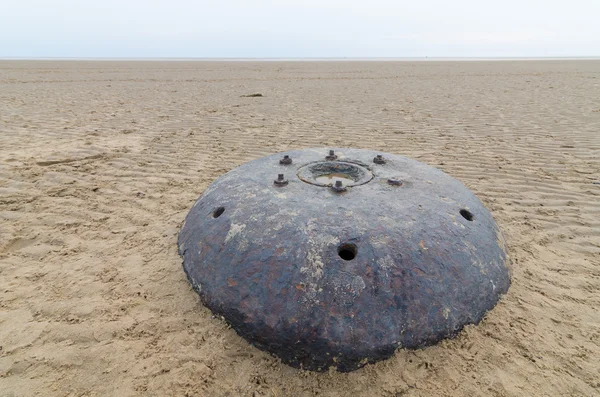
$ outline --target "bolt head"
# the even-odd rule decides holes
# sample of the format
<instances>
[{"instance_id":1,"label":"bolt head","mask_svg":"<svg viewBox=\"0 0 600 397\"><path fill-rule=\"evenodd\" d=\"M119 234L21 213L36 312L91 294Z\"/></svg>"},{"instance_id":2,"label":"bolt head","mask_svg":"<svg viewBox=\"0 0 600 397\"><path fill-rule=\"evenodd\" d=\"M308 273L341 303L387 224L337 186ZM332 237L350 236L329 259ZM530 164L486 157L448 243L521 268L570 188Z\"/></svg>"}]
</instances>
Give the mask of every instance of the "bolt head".
<instances>
[{"instance_id":1,"label":"bolt head","mask_svg":"<svg viewBox=\"0 0 600 397\"><path fill-rule=\"evenodd\" d=\"M331 189L335 192L340 193L346 191L347 189L340 180L336 180L334 185L331 186Z\"/></svg>"},{"instance_id":2,"label":"bolt head","mask_svg":"<svg viewBox=\"0 0 600 397\"><path fill-rule=\"evenodd\" d=\"M338 156L336 155L335 154L334 150L329 150L329 154L324 158L327 160L336 160Z\"/></svg>"},{"instance_id":3,"label":"bolt head","mask_svg":"<svg viewBox=\"0 0 600 397\"><path fill-rule=\"evenodd\" d=\"M288 184L288 180L284 179L284 174L278 174L278 177L275 181L274 179L274 184L277 186L284 186Z\"/></svg>"},{"instance_id":4,"label":"bolt head","mask_svg":"<svg viewBox=\"0 0 600 397\"><path fill-rule=\"evenodd\" d=\"M385 160L382 155L375 155L377 156L373 158L373 162L377 164L385 164L386 161Z\"/></svg>"}]
</instances>

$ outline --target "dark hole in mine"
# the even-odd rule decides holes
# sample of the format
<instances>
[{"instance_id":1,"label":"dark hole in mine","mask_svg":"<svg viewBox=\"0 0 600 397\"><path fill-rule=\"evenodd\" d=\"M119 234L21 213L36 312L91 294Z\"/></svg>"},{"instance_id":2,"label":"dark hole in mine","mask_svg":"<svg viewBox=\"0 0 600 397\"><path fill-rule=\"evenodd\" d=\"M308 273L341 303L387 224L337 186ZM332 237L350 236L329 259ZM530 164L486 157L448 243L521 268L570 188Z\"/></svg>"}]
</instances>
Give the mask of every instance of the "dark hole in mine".
<instances>
[{"instance_id":1,"label":"dark hole in mine","mask_svg":"<svg viewBox=\"0 0 600 397\"><path fill-rule=\"evenodd\" d=\"M347 244L342 244L338 249L338 253L341 258L347 261L354 259L357 253L357 248L355 244L345 243Z\"/></svg>"},{"instance_id":2,"label":"dark hole in mine","mask_svg":"<svg viewBox=\"0 0 600 397\"><path fill-rule=\"evenodd\" d=\"M473 221L474 216L473 215L471 212L465 209L461 209L460 212L460 213L465 219L469 221Z\"/></svg>"},{"instance_id":3,"label":"dark hole in mine","mask_svg":"<svg viewBox=\"0 0 600 397\"><path fill-rule=\"evenodd\" d=\"M218 207L218 208L214 210L212 214L213 218L217 218L222 215L225 210L225 208L223 207Z\"/></svg>"}]
</instances>

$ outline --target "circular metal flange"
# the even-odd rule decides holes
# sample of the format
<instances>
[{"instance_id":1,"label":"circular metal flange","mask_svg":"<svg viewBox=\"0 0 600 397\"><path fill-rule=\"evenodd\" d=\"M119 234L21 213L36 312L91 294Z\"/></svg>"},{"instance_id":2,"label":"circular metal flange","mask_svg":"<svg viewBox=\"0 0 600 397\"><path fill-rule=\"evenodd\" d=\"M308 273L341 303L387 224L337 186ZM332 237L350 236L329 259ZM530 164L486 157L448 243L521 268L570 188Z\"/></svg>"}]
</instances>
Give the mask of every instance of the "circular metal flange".
<instances>
[{"instance_id":1,"label":"circular metal flange","mask_svg":"<svg viewBox=\"0 0 600 397\"><path fill-rule=\"evenodd\" d=\"M341 181L345 187L358 186L367 183L373 179L373 173L366 167L356 163L341 161L320 161L301 166L298 171L297 175L301 181L314 185L324 187L333 186L337 181Z\"/></svg>"},{"instance_id":2,"label":"circular metal flange","mask_svg":"<svg viewBox=\"0 0 600 397\"><path fill-rule=\"evenodd\" d=\"M421 348L457 334L467 324L478 323L508 289L510 282L507 253L502 235L492 216L479 199L460 182L437 169L402 156L359 149L335 149L336 161L322 161L330 150L322 148L285 152L295 161L288 165L278 164L283 154L275 154L246 163L215 180L198 199L187 216L178 238L178 247L188 279L207 307L224 318L238 333L252 344L277 356L292 366L319 371L335 365L339 371L349 371L392 355L397 348ZM327 183L315 182L323 165L344 171L344 177L352 176L346 192L337 194ZM282 187L274 183L273 177L285 171L288 184ZM383 154L386 164L369 167L378 154ZM390 180L401 180L403 185L390 184Z\"/></svg>"}]
</instances>

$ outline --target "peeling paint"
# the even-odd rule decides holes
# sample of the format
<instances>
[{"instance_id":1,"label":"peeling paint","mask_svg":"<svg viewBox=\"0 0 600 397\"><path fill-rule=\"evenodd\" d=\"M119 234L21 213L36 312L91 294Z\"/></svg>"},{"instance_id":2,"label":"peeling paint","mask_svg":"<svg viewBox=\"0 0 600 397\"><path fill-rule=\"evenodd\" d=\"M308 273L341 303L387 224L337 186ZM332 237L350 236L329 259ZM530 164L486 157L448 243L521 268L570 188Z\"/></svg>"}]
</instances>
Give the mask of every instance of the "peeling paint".
<instances>
[{"instance_id":1,"label":"peeling paint","mask_svg":"<svg viewBox=\"0 0 600 397\"><path fill-rule=\"evenodd\" d=\"M230 228L227 234L225 239L225 243L229 242L229 241L241 232L246 228L246 224L231 224Z\"/></svg>"}]
</instances>

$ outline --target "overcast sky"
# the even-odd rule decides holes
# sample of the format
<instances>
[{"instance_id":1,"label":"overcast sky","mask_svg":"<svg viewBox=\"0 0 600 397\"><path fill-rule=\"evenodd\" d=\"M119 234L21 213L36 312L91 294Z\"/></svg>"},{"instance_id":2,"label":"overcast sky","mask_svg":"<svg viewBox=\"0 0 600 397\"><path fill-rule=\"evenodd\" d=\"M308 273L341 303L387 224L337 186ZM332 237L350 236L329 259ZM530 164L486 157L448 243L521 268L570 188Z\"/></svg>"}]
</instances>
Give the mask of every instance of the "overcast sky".
<instances>
[{"instance_id":1,"label":"overcast sky","mask_svg":"<svg viewBox=\"0 0 600 397\"><path fill-rule=\"evenodd\" d=\"M330 57L507 57L600 56L600 0L415 0L93 0L0 0L0 57Z\"/></svg>"}]
</instances>

